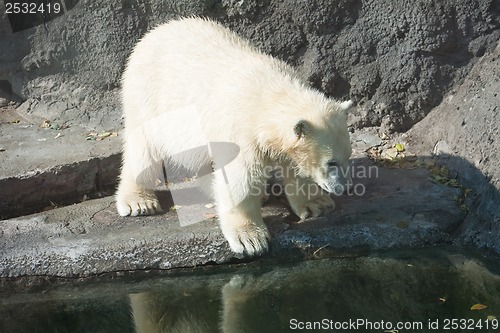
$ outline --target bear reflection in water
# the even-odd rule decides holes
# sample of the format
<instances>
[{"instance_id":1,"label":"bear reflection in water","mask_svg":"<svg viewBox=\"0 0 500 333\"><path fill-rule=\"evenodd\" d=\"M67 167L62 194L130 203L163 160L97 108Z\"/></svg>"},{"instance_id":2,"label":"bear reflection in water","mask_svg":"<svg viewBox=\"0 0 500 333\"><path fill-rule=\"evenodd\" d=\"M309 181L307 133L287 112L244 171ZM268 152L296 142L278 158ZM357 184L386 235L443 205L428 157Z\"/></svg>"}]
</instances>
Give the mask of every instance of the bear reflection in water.
<instances>
[{"instance_id":1,"label":"bear reflection in water","mask_svg":"<svg viewBox=\"0 0 500 333\"><path fill-rule=\"evenodd\" d=\"M384 331L368 328L370 323L374 325L382 321L389 322L423 323L425 327L406 331L419 332L437 332L425 326L430 321L442 321L446 318L468 318L483 323L483 332L498 332L498 319L488 322L490 328L486 329L486 316L495 315L500 307L500 277L494 274L482 263L466 258L460 254L429 250L413 251L399 253L402 259L386 257L361 257L353 259L331 259L310 261L272 268L264 267L258 269L238 268L238 273L230 278L224 274L163 279L157 291L130 295L136 333L195 333L199 332L238 333L274 333L294 331L294 327L316 323L330 324L330 320L338 324L360 319L364 320L365 327L359 327L355 332ZM488 306L484 311L470 311L471 306L479 302ZM335 328L323 331L343 331Z\"/></svg>"},{"instance_id":2,"label":"bear reflection in water","mask_svg":"<svg viewBox=\"0 0 500 333\"><path fill-rule=\"evenodd\" d=\"M236 275L223 287L221 293L214 292L207 288L174 293L162 292L151 292L131 294L130 299L136 333L198 333L221 332L225 333L248 332L271 332L270 322L264 323L262 319L255 321L248 320L254 310L253 306L260 293L265 287L254 278ZM265 324L267 328L258 328Z\"/></svg>"}]
</instances>

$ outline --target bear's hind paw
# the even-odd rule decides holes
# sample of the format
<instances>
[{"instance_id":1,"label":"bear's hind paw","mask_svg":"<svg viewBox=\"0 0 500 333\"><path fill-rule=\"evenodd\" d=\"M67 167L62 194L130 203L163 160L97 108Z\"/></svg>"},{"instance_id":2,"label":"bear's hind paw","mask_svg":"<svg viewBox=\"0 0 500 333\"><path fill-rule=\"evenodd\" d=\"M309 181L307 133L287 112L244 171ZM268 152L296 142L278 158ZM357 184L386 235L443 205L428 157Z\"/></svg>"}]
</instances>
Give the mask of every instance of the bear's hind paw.
<instances>
[{"instance_id":1,"label":"bear's hind paw","mask_svg":"<svg viewBox=\"0 0 500 333\"><path fill-rule=\"evenodd\" d=\"M118 196L117 199L116 205L119 215L124 216L130 216L151 215L163 212L159 202L154 194L142 195L137 194L125 196L125 198Z\"/></svg>"}]
</instances>

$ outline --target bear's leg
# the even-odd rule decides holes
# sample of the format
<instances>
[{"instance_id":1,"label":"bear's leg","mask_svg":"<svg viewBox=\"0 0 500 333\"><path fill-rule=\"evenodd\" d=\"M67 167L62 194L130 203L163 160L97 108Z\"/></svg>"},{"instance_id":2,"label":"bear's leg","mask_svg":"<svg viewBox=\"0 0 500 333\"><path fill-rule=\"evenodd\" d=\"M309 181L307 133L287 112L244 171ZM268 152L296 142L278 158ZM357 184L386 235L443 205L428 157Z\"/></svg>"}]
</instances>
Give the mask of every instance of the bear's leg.
<instances>
[{"instance_id":1,"label":"bear's leg","mask_svg":"<svg viewBox=\"0 0 500 333\"><path fill-rule=\"evenodd\" d=\"M258 279L252 275L234 275L229 282L226 283L222 289L222 301L223 301L221 322L222 332L226 333L235 332L244 332L248 331L247 324L244 319L248 319L249 308L253 305L252 300L257 297L263 288Z\"/></svg>"},{"instance_id":2,"label":"bear's leg","mask_svg":"<svg viewBox=\"0 0 500 333\"><path fill-rule=\"evenodd\" d=\"M316 183L311 180L303 178L297 175L295 171L289 167L287 167L283 180L284 191L293 212L303 220L309 217L316 217L329 212L335 208L335 204L329 193L326 192L319 187Z\"/></svg>"},{"instance_id":3,"label":"bear's leg","mask_svg":"<svg viewBox=\"0 0 500 333\"><path fill-rule=\"evenodd\" d=\"M262 218L261 209L261 201L264 190L264 186L259 186L259 189L252 189L255 192L260 189L259 193L252 193L249 189L243 189L244 185L241 184L232 186L225 183L224 176L216 175L214 183L214 190L219 216L221 229L233 252L241 254L245 253L250 256L259 255L267 251L270 238L270 234ZM237 190L240 197L234 197L229 193L235 193ZM233 187L233 190L228 189Z\"/></svg>"},{"instance_id":4,"label":"bear's leg","mask_svg":"<svg viewBox=\"0 0 500 333\"><path fill-rule=\"evenodd\" d=\"M121 216L128 216L149 215L163 211L154 192L153 188L156 181L162 178L163 174L161 161L157 161L152 158L148 145L142 131L135 131L129 134L124 144L123 157L123 164L120 177L120 183L116 195L116 205L118 212Z\"/></svg>"}]
</instances>

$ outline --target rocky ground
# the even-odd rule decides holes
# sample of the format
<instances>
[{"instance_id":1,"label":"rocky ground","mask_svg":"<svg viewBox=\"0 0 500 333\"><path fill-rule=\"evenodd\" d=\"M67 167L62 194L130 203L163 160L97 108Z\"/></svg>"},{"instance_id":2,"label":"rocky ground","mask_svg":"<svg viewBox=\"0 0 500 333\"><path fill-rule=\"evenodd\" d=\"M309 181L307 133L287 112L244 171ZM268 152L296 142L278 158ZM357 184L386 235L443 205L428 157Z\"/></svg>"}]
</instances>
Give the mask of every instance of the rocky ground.
<instances>
[{"instance_id":1,"label":"rocky ground","mask_svg":"<svg viewBox=\"0 0 500 333\"><path fill-rule=\"evenodd\" d=\"M20 216L0 221L0 277L36 276L82 276L117 271L190 267L204 264L233 262L234 258L218 227L214 207L194 204L194 208L206 217L204 221L187 226L181 226L174 209L164 214L147 217L121 217L116 213L113 196L82 201L83 196L96 190L80 188L77 196L72 187L64 199L73 198L74 204L60 207L51 194L62 188L52 182L58 179L58 170L67 170L61 175L67 183L94 177L94 164L108 164L107 169L119 168L119 159L110 159L119 148L119 136L91 141L68 130L62 130L65 136L75 135L80 144L68 139L59 143L57 149L74 152L69 160L56 155L51 161L60 165L40 167L38 173L20 173L0 180L0 188L9 192L13 179L24 186L13 192L28 196L39 191L40 186L46 189L33 198L33 206L46 207L44 212ZM379 139L376 129L366 129L353 134L354 155L352 165L355 186L346 194L336 199L337 209L330 215L301 222L292 214L280 198L271 198L264 208L265 219L273 235L270 253L265 257L285 261L336 256L356 256L376 250L415 248L439 244L450 244L454 242L453 235L464 219L465 211L462 205L464 190L455 180L444 175L442 167L436 166L431 156L414 156L388 140ZM47 161L34 153L28 159L19 152L41 149L35 145L17 147L11 145L2 152L6 160L16 159L18 167L32 168L33 163ZM5 134L32 130L40 136L57 142L57 131L30 127L10 123L2 125ZM167 192L161 192L162 204L165 208L178 206ZM100 158L89 159L88 154L103 150ZM179 183L171 185L172 191L191 184ZM48 154L53 150L42 148Z\"/></svg>"},{"instance_id":2,"label":"rocky ground","mask_svg":"<svg viewBox=\"0 0 500 333\"><path fill-rule=\"evenodd\" d=\"M355 166L377 166L378 176L357 177L366 193L337 198L338 207L332 215L300 223L278 199L263 209L273 233L272 251L266 256L283 260L329 256L359 255L373 250L415 247L445 243L469 245L500 258L500 169L498 165L498 105L499 8L494 1L445 1L430 6L425 0L412 3L385 1L341 1L334 8L329 1L300 1L292 6L284 2L224 1L199 1L147 1L110 3L95 1L81 1L63 16L38 27L13 33L3 10L0 14L0 219L0 277L31 275L83 276L104 272L136 269L184 267L217 262L232 262L232 256L218 228L212 208L198 207L207 214L207 221L181 228L174 212L143 218L121 218L115 213L112 196L120 163L121 114L118 100L119 80L126 57L139 37L152 26L167 19L184 15L203 15L217 19L252 41L262 49L294 65L312 85L337 98L352 98L358 106L350 118ZM170 206L168 195L163 195L165 208Z\"/></svg>"}]
</instances>

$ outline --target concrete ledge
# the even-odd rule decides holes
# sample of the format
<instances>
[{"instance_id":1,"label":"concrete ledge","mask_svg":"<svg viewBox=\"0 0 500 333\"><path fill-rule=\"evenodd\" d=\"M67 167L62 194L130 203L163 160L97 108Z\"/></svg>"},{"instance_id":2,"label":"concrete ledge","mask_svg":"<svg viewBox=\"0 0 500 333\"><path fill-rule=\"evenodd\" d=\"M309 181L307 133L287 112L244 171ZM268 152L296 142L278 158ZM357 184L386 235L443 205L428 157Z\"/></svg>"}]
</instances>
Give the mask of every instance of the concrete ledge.
<instances>
[{"instance_id":1,"label":"concrete ledge","mask_svg":"<svg viewBox=\"0 0 500 333\"><path fill-rule=\"evenodd\" d=\"M41 211L52 205L60 206L81 201L85 197L95 197L113 194L121 162L121 139L117 137L109 137L99 141L90 141L85 139L89 131L79 127L59 129L60 124L53 124L54 129L39 127L44 121L39 119L28 119L11 109L0 109L0 157L3 161L0 165L0 220Z\"/></svg>"},{"instance_id":2,"label":"concrete ledge","mask_svg":"<svg viewBox=\"0 0 500 333\"><path fill-rule=\"evenodd\" d=\"M184 227L180 226L175 213L171 212L156 216L123 218L116 214L113 197L106 197L19 218L0 221L0 277L41 276L86 276L108 272L149 269L168 269L234 261L234 257L220 231L216 220L212 219ZM428 180L429 172L424 169L397 169L379 168L377 177L357 180L367 188L363 196L344 196L336 198L337 208L333 213L324 217L297 223L297 218L282 205L273 203L263 209L265 220L273 235L270 253L264 255L283 261L334 256L358 255L373 250L404 248L415 248L450 242L454 239L450 235L463 221L464 216L453 199L458 192L455 188L432 183ZM163 197L164 207L170 207L169 199ZM207 214L214 214L214 208L207 208ZM356 163L370 164L369 160L360 160Z\"/></svg>"}]
</instances>

